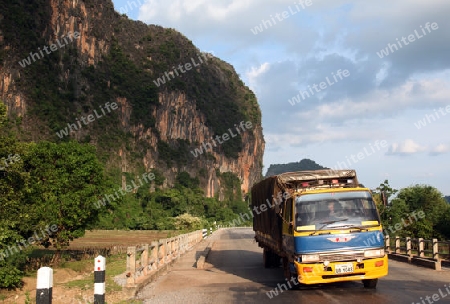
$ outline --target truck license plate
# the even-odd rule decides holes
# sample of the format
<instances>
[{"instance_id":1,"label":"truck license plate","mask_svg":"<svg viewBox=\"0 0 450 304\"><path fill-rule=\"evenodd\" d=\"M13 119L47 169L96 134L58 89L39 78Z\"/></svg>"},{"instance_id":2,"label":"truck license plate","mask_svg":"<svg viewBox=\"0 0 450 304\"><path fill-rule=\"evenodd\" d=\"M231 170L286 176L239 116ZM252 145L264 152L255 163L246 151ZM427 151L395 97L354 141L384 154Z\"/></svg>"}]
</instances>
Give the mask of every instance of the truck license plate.
<instances>
[{"instance_id":1,"label":"truck license plate","mask_svg":"<svg viewBox=\"0 0 450 304\"><path fill-rule=\"evenodd\" d=\"M354 271L352 263L347 263L343 264L336 264L335 267L335 274L337 274L350 273Z\"/></svg>"}]
</instances>

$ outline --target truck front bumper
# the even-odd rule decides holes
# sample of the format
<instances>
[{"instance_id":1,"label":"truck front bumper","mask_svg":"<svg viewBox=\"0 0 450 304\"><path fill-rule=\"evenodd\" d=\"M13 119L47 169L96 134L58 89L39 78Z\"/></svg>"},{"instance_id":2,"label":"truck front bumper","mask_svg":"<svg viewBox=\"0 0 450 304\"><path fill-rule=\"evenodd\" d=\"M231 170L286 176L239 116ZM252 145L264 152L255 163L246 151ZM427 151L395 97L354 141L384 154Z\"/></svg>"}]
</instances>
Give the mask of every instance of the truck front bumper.
<instances>
[{"instance_id":1,"label":"truck front bumper","mask_svg":"<svg viewBox=\"0 0 450 304\"><path fill-rule=\"evenodd\" d=\"M353 261L343 262L330 262L327 266L323 263L304 263L294 262L298 277L298 281L303 284L312 284L327 283L347 281L371 279L376 279L388 275L388 259L386 254L383 258L366 259L360 262ZM353 266L352 268L349 264Z\"/></svg>"}]
</instances>

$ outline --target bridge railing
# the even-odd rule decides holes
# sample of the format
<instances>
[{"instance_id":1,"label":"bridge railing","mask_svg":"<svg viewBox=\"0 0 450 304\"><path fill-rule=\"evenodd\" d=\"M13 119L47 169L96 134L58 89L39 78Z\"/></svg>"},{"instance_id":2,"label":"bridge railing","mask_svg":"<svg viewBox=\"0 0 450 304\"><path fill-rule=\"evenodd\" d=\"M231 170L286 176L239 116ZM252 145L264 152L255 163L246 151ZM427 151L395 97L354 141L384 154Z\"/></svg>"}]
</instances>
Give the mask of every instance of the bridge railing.
<instances>
[{"instance_id":1,"label":"bridge railing","mask_svg":"<svg viewBox=\"0 0 450 304\"><path fill-rule=\"evenodd\" d=\"M170 238L158 240L139 247L136 246L128 247L127 251L126 284L127 287L134 287L139 279L159 270L163 267L179 257L185 252L206 237L204 231L205 230L198 230L193 232ZM210 232L212 234L212 228Z\"/></svg>"},{"instance_id":2,"label":"bridge railing","mask_svg":"<svg viewBox=\"0 0 450 304\"><path fill-rule=\"evenodd\" d=\"M394 253L400 255L404 255L410 258L415 258L428 259L436 261L440 264L442 260L450 260L450 241L440 241L435 238L431 240L427 240L422 238L415 238L407 237L403 238L396 236L392 238L387 234L385 237L385 248L388 253Z\"/></svg>"}]
</instances>

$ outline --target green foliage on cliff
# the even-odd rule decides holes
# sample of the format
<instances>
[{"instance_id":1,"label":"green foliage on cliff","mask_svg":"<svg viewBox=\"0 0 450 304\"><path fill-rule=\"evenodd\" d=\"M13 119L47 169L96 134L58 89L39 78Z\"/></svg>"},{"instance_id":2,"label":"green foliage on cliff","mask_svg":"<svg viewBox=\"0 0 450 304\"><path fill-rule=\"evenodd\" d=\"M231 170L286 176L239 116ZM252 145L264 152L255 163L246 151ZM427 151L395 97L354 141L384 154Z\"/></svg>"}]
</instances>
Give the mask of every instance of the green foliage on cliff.
<instances>
[{"instance_id":1,"label":"green foliage on cliff","mask_svg":"<svg viewBox=\"0 0 450 304\"><path fill-rule=\"evenodd\" d=\"M185 140L180 139L173 141L170 144L162 140L158 141L157 150L159 154L159 158L166 163L168 167L172 167L174 165L180 166L187 165L190 160L192 160L192 156L189 149L189 143Z\"/></svg>"},{"instance_id":2,"label":"green foliage on cliff","mask_svg":"<svg viewBox=\"0 0 450 304\"><path fill-rule=\"evenodd\" d=\"M105 62L101 64L105 70L104 75L100 68L98 74L103 74L104 80L102 81L111 80L110 84L115 96L126 97L133 107L130 123L134 124L142 123L147 128L154 127L155 119L151 114L151 107L158 104L158 93L156 87L152 81L152 76L147 72L138 67L129 59L126 56L116 41L113 41L109 54L105 57Z\"/></svg>"},{"instance_id":3,"label":"green foliage on cliff","mask_svg":"<svg viewBox=\"0 0 450 304\"><path fill-rule=\"evenodd\" d=\"M145 185L139 188L138 193L130 193L122 197L119 203L115 202L108 204L100 209L100 221L91 228L104 229L157 229L164 230L176 229L176 218L184 214L188 214L203 219L203 223L209 222L226 223L234 219L241 212L245 212L246 208L246 203L242 201L236 193L235 189L226 189L226 193L231 195L220 201L215 198L205 198L202 190L198 188L199 182L198 178L190 176L187 172L182 171L177 175L174 189L163 189L158 187L154 184L156 188L154 192L149 193L148 189L152 185ZM230 180L234 178L229 177Z\"/></svg>"}]
</instances>

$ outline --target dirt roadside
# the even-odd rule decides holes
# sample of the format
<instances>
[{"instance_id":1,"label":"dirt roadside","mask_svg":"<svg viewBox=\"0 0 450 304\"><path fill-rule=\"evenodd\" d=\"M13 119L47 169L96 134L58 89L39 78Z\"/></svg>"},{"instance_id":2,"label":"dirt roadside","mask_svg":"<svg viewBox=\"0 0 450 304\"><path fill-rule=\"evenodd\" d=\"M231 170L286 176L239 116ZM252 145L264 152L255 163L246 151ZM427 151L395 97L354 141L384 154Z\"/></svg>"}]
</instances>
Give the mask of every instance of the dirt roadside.
<instances>
[{"instance_id":1,"label":"dirt roadside","mask_svg":"<svg viewBox=\"0 0 450 304\"><path fill-rule=\"evenodd\" d=\"M53 276L54 285L53 290L53 304L83 304L94 303L94 288L93 271L91 272L80 273L71 269L59 268L55 268ZM8 291L4 290L0 291L0 299L6 296L6 299L0 301L0 303L15 303L19 304L26 303L35 303L36 295L36 275L23 278L24 286L20 289L13 291ZM130 298L125 291L121 291L120 286L107 286L106 301L108 303L130 303ZM27 302L27 293L29 294L28 298L32 302ZM134 303L140 303L135 301Z\"/></svg>"}]
</instances>

